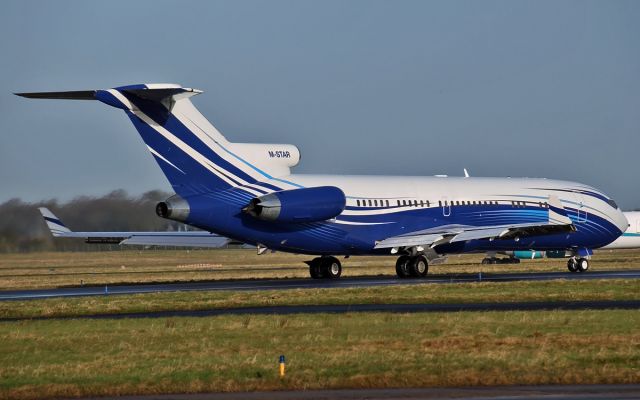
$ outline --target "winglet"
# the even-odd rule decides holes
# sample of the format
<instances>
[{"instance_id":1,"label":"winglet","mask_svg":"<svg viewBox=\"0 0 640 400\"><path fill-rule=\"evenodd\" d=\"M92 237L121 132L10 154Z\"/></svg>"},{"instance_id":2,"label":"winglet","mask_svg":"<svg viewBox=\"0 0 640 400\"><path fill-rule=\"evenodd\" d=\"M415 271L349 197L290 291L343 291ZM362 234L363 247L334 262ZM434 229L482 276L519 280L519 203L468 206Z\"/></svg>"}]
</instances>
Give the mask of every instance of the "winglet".
<instances>
[{"instance_id":1,"label":"winglet","mask_svg":"<svg viewBox=\"0 0 640 400\"><path fill-rule=\"evenodd\" d=\"M562 205L558 197L554 195L550 195L548 201L549 207L549 211L548 215L549 219L549 224L556 225L571 225L572 223L571 219L568 216L566 211Z\"/></svg>"},{"instance_id":2,"label":"winglet","mask_svg":"<svg viewBox=\"0 0 640 400\"><path fill-rule=\"evenodd\" d=\"M62 221L55 216L50 210L44 207L40 207L39 210L43 217L49 229L54 237L63 236L67 233L71 233L72 231L64 225Z\"/></svg>"}]
</instances>

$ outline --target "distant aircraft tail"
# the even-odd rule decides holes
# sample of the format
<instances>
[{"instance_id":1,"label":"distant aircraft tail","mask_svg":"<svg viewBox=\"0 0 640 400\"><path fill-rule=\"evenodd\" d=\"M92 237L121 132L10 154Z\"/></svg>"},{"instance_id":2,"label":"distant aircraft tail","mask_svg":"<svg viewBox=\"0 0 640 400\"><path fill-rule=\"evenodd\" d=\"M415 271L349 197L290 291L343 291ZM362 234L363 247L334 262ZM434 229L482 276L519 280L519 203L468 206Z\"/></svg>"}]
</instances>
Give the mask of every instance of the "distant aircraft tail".
<instances>
[{"instance_id":1,"label":"distant aircraft tail","mask_svg":"<svg viewBox=\"0 0 640 400\"><path fill-rule=\"evenodd\" d=\"M290 174L290 168L296 165L300 158L299 150L293 145L269 144L231 143L194 107L189 98L203 91L172 84L139 84L104 90L22 93L15 93L21 97L40 99L96 100L125 111L142 137L145 143L176 192L183 197L237 187L241 187L253 195L259 195L272 191L292 187L280 178ZM276 181L270 185L263 182Z\"/></svg>"},{"instance_id":2,"label":"distant aircraft tail","mask_svg":"<svg viewBox=\"0 0 640 400\"><path fill-rule=\"evenodd\" d=\"M58 218L48 209L44 207L40 207L42 208L38 208L44 219L49 229L54 237L59 237L72 232L69 228L66 227L62 221Z\"/></svg>"}]
</instances>

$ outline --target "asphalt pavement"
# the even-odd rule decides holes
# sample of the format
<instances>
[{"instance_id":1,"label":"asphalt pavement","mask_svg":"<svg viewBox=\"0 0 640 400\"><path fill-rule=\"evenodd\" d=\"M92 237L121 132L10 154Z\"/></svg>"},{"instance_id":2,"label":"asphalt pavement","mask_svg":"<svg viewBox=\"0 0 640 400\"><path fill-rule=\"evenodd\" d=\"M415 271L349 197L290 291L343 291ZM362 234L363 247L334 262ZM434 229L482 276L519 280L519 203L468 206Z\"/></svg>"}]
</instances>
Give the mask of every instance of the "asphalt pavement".
<instances>
[{"instance_id":1,"label":"asphalt pavement","mask_svg":"<svg viewBox=\"0 0 640 400\"><path fill-rule=\"evenodd\" d=\"M111 295L191 291L208 291L227 290L231 291L252 290L276 290L318 288L348 288L416 284L414 285L477 282L543 281L563 279L570 280L613 279L640 279L640 270L611 270L607 271L590 271L582 273L558 272L507 273L492 274L488 273L468 274L445 274L431 275L422 279L401 279L395 276L355 277L342 278L335 280L317 280L309 278L297 279L262 279L220 280L210 281L149 284L94 286L80 286L45 289L0 291L0 301L36 299L62 297Z\"/></svg>"}]
</instances>

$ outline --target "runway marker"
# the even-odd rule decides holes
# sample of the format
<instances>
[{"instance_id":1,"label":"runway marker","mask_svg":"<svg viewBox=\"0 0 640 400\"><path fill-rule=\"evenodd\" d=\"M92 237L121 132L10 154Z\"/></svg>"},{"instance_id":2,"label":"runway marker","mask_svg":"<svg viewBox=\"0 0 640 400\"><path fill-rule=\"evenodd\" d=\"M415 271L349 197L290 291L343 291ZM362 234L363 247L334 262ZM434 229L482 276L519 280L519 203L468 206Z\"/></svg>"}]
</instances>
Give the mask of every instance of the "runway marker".
<instances>
[{"instance_id":1,"label":"runway marker","mask_svg":"<svg viewBox=\"0 0 640 400\"><path fill-rule=\"evenodd\" d=\"M279 360L279 374L281 378L285 376L285 357L284 355L280 355Z\"/></svg>"}]
</instances>

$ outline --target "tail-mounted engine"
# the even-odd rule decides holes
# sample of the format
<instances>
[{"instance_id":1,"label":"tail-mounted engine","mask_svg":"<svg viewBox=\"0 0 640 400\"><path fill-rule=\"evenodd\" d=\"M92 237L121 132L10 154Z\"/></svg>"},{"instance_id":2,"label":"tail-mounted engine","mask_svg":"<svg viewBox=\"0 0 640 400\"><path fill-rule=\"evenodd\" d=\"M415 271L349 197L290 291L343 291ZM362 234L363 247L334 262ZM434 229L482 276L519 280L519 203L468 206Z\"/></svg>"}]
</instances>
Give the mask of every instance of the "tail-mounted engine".
<instances>
[{"instance_id":1,"label":"tail-mounted engine","mask_svg":"<svg viewBox=\"0 0 640 400\"><path fill-rule=\"evenodd\" d=\"M248 205L243 209L244 212L260 220L289 223L310 222L322 221L336 217L344 210L346 203L346 197L341 189L331 186L316 187L287 190L272 193L252 199Z\"/></svg>"},{"instance_id":2,"label":"tail-mounted engine","mask_svg":"<svg viewBox=\"0 0 640 400\"><path fill-rule=\"evenodd\" d=\"M190 210L189 204L183 199L179 195L175 195L162 202L158 203L156 206L156 214L160 217L177 221L181 222L185 222L189 216Z\"/></svg>"}]
</instances>

